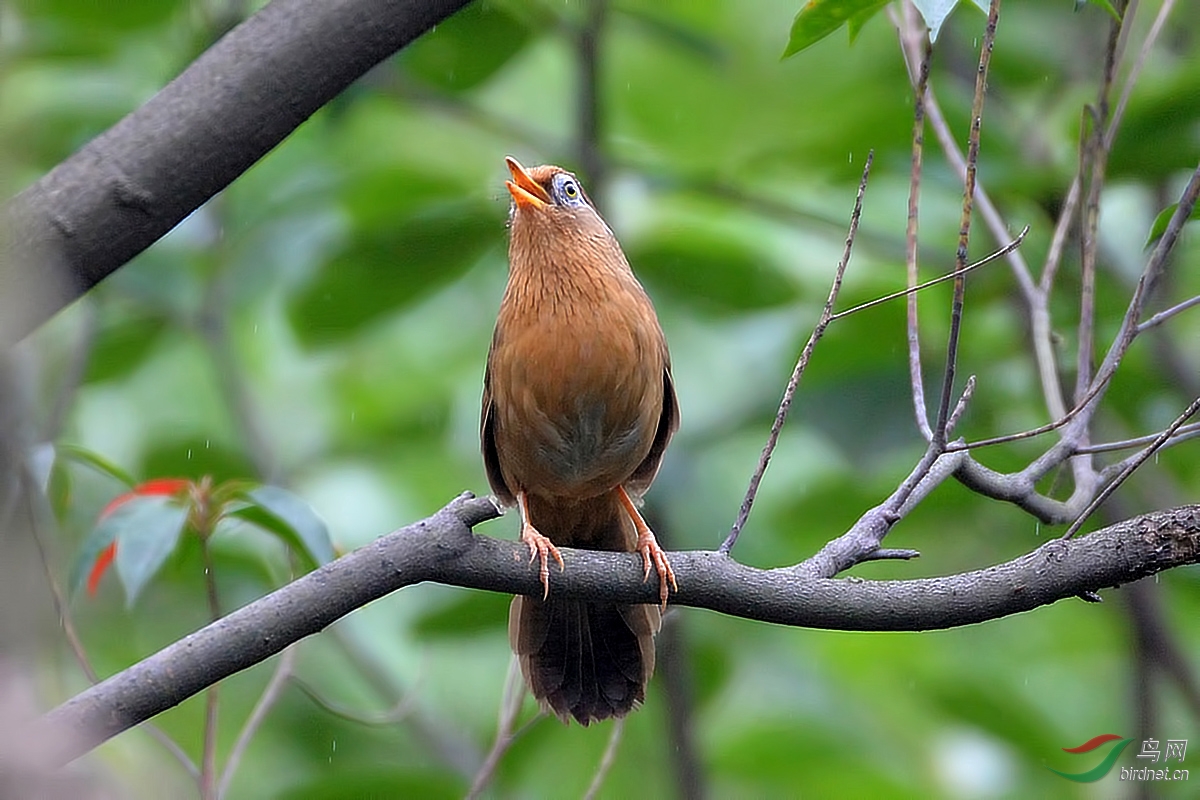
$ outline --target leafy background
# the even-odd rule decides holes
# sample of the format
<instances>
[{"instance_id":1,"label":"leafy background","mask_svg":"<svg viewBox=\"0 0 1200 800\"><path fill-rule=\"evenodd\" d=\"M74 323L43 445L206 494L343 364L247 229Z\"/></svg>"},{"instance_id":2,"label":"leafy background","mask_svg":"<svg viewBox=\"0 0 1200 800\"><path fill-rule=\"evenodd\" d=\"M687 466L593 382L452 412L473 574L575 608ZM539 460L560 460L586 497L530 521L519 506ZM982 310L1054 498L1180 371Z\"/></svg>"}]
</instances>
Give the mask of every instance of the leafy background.
<instances>
[{"instance_id":1,"label":"leafy background","mask_svg":"<svg viewBox=\"0 0 1200 800\"><path fill-rule=\"evenodd\" d=\"M600 21L598 173L585 176L657 305L671 345L684 422L649 501L670 549L714 548L732 521L793 360L823 302L867 151L877 162L843 302L846 306L901 287L912 99L892 25L879 13L848 46L843 32L783 61L796 1L668 0L593 4L497 0L476 3L367 76L171 234L32 336L18 353L26 400L43 440L84 446L138 477L255 479L287 487L314 507L343 551L433 511L463 490L486 491L476 440L482 366L506 272L504 154L581 169L579 28ZM712 796L1095 797L1120 792L1114 776L1093 787L1070 785L1044 768L1083 769L1060 751L1106 731L1134 735L1131 616L1119 590L1100 606L1076 602L949 632L881 635L792 630L682 608L670 623L703 784ZM290 685L256 737L232 786L234 797L461 796L491 743L510 657L504 629L507 597L427 585L380 600L300 648L295 673L328 701L371 715L404 701L400 722L368 726L321 708L297 685ZM254 3L176 0L24 0L1 5L3 187L11 195L148 98ZM764 568L801 561L892 490L924 448L910 417L901 303L840 321L819 348L739 549L739 559ZM1025 256L1038 264L1076 163L1081 107L1093 99L1109 19L1101 7L1016 0L1005 2L985 113L981 178L1015 228L1031 225ZM1102 219L1101 336L1112 334L1139 267L1148 230L1200 150L1200 18L1179 8L1147 65L1112 157ZM962 367L980 381L963 433L974 439L1044 423L1019 294L1002 264L971 279ZM115 578L70 605L84 645L102 676L120 670L207 621L200 549L183 543L130 609ZM1021 512L947 484L895 530L890 543L922 551L919 562L858 566L862 577L917 577L975 569L1028 551L1055 534ZM1187 369L1171 371L1153 347L1132 352L1103 421L1113 438L1161 429L1195 393L1200 317L1182 314L1163 336ZM609 738L608 726L585 729L542 719L524 733L498 767L496 796L573 796L585 792ZM662 674L629 722L603 796L662 796L678 791ZM282 547L262 531L233 526L213 538L214 574L227 611L271 590L293 569ZM95 756L122 794L188 796L191 780L151 737L131 731ZM932 81L963 140L983 15L965 4L941 28ZM62 575L104 505L125 487L93 470L60 462L54 477L62 525L53 549ZM931 146L921 211L923 271L930 277L951 267L962 187ZM1200 477L1194 444L1166 452L1118 497L1121 514L1197 499ZM1194 568L1167 574L1151 588L1180 647L1200 662L1200 581ZM271 674L267 663L222 684L220 742L223 758ZM160 726L198 760L204 704L198 697L159 717ZM1160 738L1196 738L1196 722L1174 688L1161 689L1155 731ZM64 643L46 652L46 693L63 699L87 685ZM930 365L940 364L949 294L939 287L921 298ZM1195 239L1179 250L1171 294L1200 294ZM1067 353L1075 331L1071 258L1054 312ZM1012 467L1036 444L988 453L985 464ZM512 518L482 528L482 533L513 536ZM975 257L997 244L977 235Z\"/></svg>"}]
</instances>

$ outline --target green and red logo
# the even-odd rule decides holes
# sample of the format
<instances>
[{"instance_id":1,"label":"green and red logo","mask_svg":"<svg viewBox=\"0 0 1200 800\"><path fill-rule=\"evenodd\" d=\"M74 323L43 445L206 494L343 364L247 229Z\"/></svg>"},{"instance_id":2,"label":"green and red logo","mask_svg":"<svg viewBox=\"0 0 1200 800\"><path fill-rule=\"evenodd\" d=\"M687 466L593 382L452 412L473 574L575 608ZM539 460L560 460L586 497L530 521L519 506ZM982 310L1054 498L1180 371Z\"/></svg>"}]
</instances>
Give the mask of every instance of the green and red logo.
<instances>
[{"instance_id":1,"label":"green and red logo","mask_svg":"<svg viewBox=\"0 0 1200 800\"><path fill-rule=\"evenodd\" d=\"M1114 734L1103 734L1093 738L1081 745L1070 748L1062 748L1066 753L1081 754L1090 753L1112 742L1118 742L1109 751L1102 761L1093 768L1084 772L1076 773L1069 773L1050 768L1054 772L1064 778L1080 783L1097 781L1105 777L1112 769L1119 756L1133 740Z\"/></svg>"}]
</instances>

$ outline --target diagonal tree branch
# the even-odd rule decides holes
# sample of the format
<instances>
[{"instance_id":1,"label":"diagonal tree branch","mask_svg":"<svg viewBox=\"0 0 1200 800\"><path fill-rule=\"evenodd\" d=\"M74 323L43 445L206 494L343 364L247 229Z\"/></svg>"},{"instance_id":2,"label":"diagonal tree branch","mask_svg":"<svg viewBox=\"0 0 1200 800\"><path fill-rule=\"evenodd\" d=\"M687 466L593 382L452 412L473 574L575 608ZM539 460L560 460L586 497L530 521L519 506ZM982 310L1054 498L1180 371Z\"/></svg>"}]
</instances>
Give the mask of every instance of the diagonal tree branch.
<instances>
[{"instance_id":1,"label":"diagonal tree branch","mask_svg":"<svg viewBox=\"0 0 1200 800\"><path fill-rule=\"evenodd\" d=\"M472 534L471 527L499 515L491 499L472 499L468 493L432 516L381 538L220 619L60 705L41 720L59 749L47 756L58 764L74 759L108 739L177 704L223 678L265 660L300 639L320 631L353 610L402 587L426 581L494 591L536 594L542 591L537 571L529 569L521 543ZM671 553L671 562L681 581L672 602L785 625L845 630L929 630L966 625L1021 612L1096 589L1123 584L1172 567L1200 562L1200 506L1186 506L1136 517L1074 540L1053 540L1030 553L1001 565L949 577L902 581L803 579L795 566L761 571L713 551ZM551 593L624 602L657 602L657 585L642 582L642 564L637 554L562 549L568 568L550 573Z\"/></svg>"},{"instance_id":2,"label":"diagonal tree branch","mask_svg":"<svg viewBox=\"0 0 1200 800\"><path fill-rule=\"evenodd\" d=\"M246 170L355 79L465 5L470 0L275 0L226 35L152 98L13 199L0 212L3 248L0 252L0 346L13 343L141 252Z\"/></svg>"}]
</instances>

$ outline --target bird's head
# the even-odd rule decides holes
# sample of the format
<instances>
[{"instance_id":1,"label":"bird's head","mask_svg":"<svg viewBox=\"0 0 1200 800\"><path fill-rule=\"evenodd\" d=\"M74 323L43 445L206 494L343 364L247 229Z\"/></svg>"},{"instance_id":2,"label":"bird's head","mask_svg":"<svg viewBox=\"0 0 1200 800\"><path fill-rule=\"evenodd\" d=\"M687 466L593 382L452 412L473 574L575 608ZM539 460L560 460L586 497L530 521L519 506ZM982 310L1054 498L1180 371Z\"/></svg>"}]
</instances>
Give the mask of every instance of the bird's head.
<instances>
[{"instance_id":1,"label":"bird's head","mask_svg":"<svg viewBox=\"0 0 1200 800\"><path fill-rule=\"evenodd\" d=\"M513 199L510 220L514 240L537 246L568 247L584 240L609 239L616 243L611 230L600 216L575 175L557 166L545 165L526 169L514 158L506 157L505 161L512 177L505 183Z\"/></svg>"},{"instance_id":2,"label":"bird's head","mask_svg":"<svg viewBox=\"0 0 1200 800\"><path fill-rule=\"evenodd\" d=\"M575 176L558 166L546 165L526 169L512 157L505 159L512 178L505 183L513 199L510 217L510 238L509 251L510 271L521 280L535 276L541 281L555 274L560 277L605 274L621 276L621 280L636 282L616 237L595 208Z\"/></svg>"},{"instance_id":3,"label":"bird's head","mask_svg":"<svg viewBox=\"0 0 1200 800\"><path fill-rule=\"evenodd\" d=\"M574 175L557 166L545 165L526 169L515 158L506 157L505 162L513 178L505 183L514 200L514 215L524 212L543 214L552 214L558 211L586 208L595 211L594 207Z\"/></svg>"}]
</instances>

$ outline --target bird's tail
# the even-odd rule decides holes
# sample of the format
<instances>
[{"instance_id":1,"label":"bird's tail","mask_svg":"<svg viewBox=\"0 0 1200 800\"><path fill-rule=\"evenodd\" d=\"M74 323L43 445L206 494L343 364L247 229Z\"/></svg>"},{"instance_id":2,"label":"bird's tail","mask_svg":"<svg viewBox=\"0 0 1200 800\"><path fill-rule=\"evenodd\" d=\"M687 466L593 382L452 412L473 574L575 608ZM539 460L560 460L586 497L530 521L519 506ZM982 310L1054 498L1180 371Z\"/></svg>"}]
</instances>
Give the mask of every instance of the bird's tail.
<instances>
[{"instance_id":1,"label":"bird's tail","mask_svg":"<svg viewBox=\"0 0 1200 800\"><path fill-rule=\"evenodd\" d=\"M562 598L551 592L547 600L517 595L510 608L509 637L526 682L536 699L564 721L571 716L584 725L611 717L620 717L645 700L645 688L654 670L655 654L654 636L660 627L660 611L655 605L627 605ZM540 522L536 506L530 509L532 521L558 544L606 550L632 550L636 535L627 514L617 501L604 501L601 507L544 510ZM556 536L543 525L555 522L573 524L570 529L574 535Z\"/></svg>"}]
</instances>

